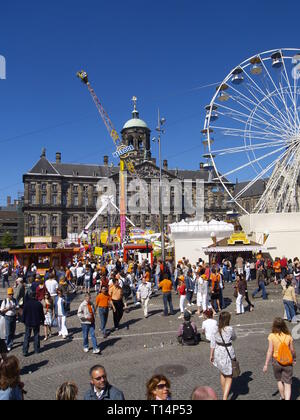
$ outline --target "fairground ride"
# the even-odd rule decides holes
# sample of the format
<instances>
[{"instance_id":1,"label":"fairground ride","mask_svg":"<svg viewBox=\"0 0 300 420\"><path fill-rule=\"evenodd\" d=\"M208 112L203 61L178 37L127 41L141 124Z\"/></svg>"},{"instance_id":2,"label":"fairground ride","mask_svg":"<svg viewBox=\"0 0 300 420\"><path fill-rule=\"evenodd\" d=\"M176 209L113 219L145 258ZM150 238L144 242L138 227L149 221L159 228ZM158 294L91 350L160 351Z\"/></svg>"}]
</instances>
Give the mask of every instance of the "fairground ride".
<instances>
[{"instance_id":1,"label":"fairground ride","mask_svg":"<svg viewBox=\"0 0 300 420\"><path fill-rule=\"evenodd\" d=\"M207 105L203 133L204 137L203 142L208 149L206 155L208 168L221 183L235 205L245 214L250 214L242 200L259 181L264 183L264 190L252 213L280 213L299 212L299 198L298 194L300 159L300 106L299 102L300 90L298 83L300 76L300 49L286 48L259 53L247 59L232 70L218 87L209 105ZM234 191L228 187L237 177L242 183Z\"/></svg>"},{"instance_id":2,"label":"fairground ride","mask_svg":"<svg viewBox=\"0 0 300 420\"><path fill-rule=\"evenodd\" d=\"M121 247L125 239L126 231L126 215L125 192L125 176L126 168L131 175L138 178L134 165L130 157L135 154L135 149L131 146L127 146L123 144L107 113L103 107L100 101L90 83L88 78L88 74L82 70L76 73L77 75L86 86L88 89L100 115L116 148L114 155L120 157L120 210L116 209L120 212L120 239ZM85 227L83 232L81 232L80 237L89 229L102 211L107 207L109 203L113 204L111 200L104 200L101 207L96 214ZM116 208L118 207L112 205Z\"/></svg>"}]
</instances>

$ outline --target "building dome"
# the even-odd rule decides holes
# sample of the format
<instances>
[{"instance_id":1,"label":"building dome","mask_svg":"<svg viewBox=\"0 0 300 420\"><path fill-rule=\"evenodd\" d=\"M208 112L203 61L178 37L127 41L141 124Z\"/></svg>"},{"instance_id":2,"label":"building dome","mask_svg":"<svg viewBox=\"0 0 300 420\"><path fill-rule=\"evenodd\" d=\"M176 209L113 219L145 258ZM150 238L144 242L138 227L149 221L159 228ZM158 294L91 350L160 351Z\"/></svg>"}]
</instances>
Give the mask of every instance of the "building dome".
<instances>
[{"instance_id":1,"label":"building dome","mask_svg":"<svg viewBox=\"0 0 300 420\"><path fill-rule=\"evenodd\" d=\"M126 129L135 127L148 128L147 124L142 120L138 118L133 118L129 120L124 124L123 129Z\"/></svg>"},{"instance_id":2,"label":"building dome","mask_svg":"<svg viewBox=\"0 0 300 420\"><path fill-rule=\"evenodd\" d=\"M139 117L139 113L136 108L136 104L137 98L134 96L132 99L132 100L134 104L134 108L132 112L132 119L128 120L125 124L124 123L123 130L126 129L138 127L139 128L144 128L148 129L148 127L146 123L142 120Z\"/></svg>"}]
</instances>

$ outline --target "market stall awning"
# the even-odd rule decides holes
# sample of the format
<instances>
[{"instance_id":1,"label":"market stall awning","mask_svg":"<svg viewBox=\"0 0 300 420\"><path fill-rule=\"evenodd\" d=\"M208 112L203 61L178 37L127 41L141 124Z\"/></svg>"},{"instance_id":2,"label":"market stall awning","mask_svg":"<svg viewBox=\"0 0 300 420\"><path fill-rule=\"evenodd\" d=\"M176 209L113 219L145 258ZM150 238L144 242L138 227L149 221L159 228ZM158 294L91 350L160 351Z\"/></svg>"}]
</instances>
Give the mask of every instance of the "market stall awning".
<instances>
[{"instance_id":1,"label":"market stall awning","mask_svg":"<svg viewBox=\"0 0 300 420\"><path fill-rule=\"evenodd\" d=\"M263 252L267 252L267 248L264 247L260 245L242 245L240 246L233 246L221 247L215 246L217 247L211 247L203 248L204 252L209 254L210 253L222 253L243 252L257 252L261 251Z\"/></svg>"}]
</instances>

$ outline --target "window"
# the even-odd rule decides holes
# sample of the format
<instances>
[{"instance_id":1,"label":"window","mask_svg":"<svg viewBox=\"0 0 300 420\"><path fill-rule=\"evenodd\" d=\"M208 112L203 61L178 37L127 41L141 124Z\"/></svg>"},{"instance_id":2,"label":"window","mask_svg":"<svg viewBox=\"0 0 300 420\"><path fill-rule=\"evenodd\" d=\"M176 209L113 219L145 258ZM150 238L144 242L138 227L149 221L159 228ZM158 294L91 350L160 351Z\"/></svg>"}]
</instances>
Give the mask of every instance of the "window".
<instances>
[{"instance_id":1,"label":"window","mask_svg":"<svg viewBox=\"0 0 300 420\"><path fill-rule=\"evenodd\" d=\"M68 195L64 194L62 196L62 205L65 206L67 205L67 196Z\"/></svg>"},{"instance_id":2,"label":"window","mask_svg":"<svg viewBox=\"0 0 300 420\"><path fill-rule=\"evenodd\" d=\"M28 218L29 222L30 223L35 223L35 216L33 215L29 215L29 220Z\"/></svg>"},{"instance_id":3,"label":"window","mask_svg":"<svg viewBox=\"0 0 300 420\"><path fill-rule=\"evenodd\" d=\"M41 224L43 224L43 225L47 223L46 221L46 217L47 216L43 215L41 217Z\"/></svg>"},{"instance_id":4,"label":"window","mask_svg":"<svg viewBox=\"0 0 300 420\"><path fill-rule=\"evenodd\" d=\"M53 192L57 192L57 184L52 184L52 190Z\"/></svg>"},{"instance_id":5,"label":"window","mask_svg":"<svg viewBox=\"0 0 300 420\"><path fill-rule=\"evenodd\" d=\"M34 204L32 205L36 204L36 195L35 194L31 194L30 197L30 204Z\"/></svg>"},{"instance_id":6,"label":"window","mask_svg":"<svg viewBox=\"0 0 300 420\"><path fill-rule=\"evenodd\" d=\"M73 216L73 223L78 223L78 216Z\"/></svg>"},{"instance_id":7,"label":"window","mask_svg":"<svg viewBox=\"0 0 300 420\"><path fill-rule=\"evenodd\" d=\"M52 228L52 236L57 236L57 228L58 227L54 226Z\"/></svg>"},{"instance_id":8,"label":"window","mask_svg":"<svg viewBox=\"0 0 300 420\"><path fill-rule=\"evenodd\" d=\"M30 227L29 230L29 236L35 236L35 227Z\"/></svg>"},{"instance_id":9,"label":"window","mask_svg":"<svg viewBox=\"0 0 300 420\"><path fill-rule=\"evenodd\" d=\"M35 191L35 184L33 183L31 184L30 185L30 189L31 191Z\"/></svg>"},{"instance_id":10,"label":"window","mask_svg":"<svg viewBox=\"0 0 300 420\"><path fill-rule=\"evenodd\" d=\"M78 226L74 226L73 229L73 233L78 233Z\"/></svg>"},{"instance_id":11,"label":"window","mask_svg":"<svg viewBox=\"0 0 300 420\"><path fill-rule=\"evenodd\" d=\"M78 192L78 185L73 185L73 192L76 193Z\"/></svg>"},{"instance_id":12,"label":"window","mask_svg":"<svg viewBox=\"0 0 300 420\"><path fill-rule=\"evenodd\" d=\"M57 205L57 196L55 193L52 197L52 203L53 205Z\"/></svg>"},{"instance_id":13,"label":"window","mask_svg":"<svg viewBox=\"0 0 300 420\"><path fill-rule=\"evenodd\" d=\"M46 191L47 187L48 186L44 183L42 183L41 186L42 191Z\"/></svg>"},{"instance_id":14,"label":"window","mask_svg":"<svg viewBox=\"0 0 300 420\"><path fill-rule=\"evenodd\" d=\"M93 206L96 207L97 205L97 201L98 197L97 196L93 196Z\"/></svg>"},{"instance_id":15,"label":"window","mask_svg":"<svg viewBox=\"0 0 300 420\"><path fill-rule=\"evenodd\" d=\"M46 227L44 226L40 228L40 235L42 236L46 236Z\"/></svg>"},{"instance_id":16,"label":"window","mask_svg":"<svg viewBox=\"0 0 300 420\"><path fill-rule=\"evenodd\" d=\"M84 206L88 206L89 205L88 196L86 195L85 194L84 198L83 202L84 200Z\"/></svg>"},{"instance_id":17,"label":"window","mask_svg":"<svg viewBox=\"0 0 300 420\"><path fill-rule=\"evenodd\" d=\"M73 200L74 206L78 206L79 202L78 197L78 195L74 195Z\"/></svg>"},{"instance_id":18,"label":"window","mask_svg":"<svg viewBox=\"0 0 300 420\"><path fill-rule=\"evenodd\" d=\"M58 219L57 220L57 215L53 215L52 218L52 223L56 224Z\"/></svg>"},{"instance_id":19,"label":"window","mask_svg":"<svg viewBox=\"0 0 300 420\"><path fill-rule=\"evenodd\" d=\"M44 206L47 202L47 198L46 194L42 194L41 199L42 206L43 204Z\"/></svg>"}]
</instances>

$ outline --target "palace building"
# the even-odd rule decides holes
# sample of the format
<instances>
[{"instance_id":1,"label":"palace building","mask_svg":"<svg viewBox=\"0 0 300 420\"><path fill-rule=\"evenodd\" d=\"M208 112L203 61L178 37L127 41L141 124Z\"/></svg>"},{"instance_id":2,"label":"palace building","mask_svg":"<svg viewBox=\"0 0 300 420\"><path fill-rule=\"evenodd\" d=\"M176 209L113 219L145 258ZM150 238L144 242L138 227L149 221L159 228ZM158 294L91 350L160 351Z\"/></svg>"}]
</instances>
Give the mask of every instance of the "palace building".
<instances>
[{"instance_id":1,"label":"palace building","mask_svg":"<svg viewBox=\"0 0 300 420\"><path fill-rule=\"evenodd\" d=\"M79 234L97 211L97 202L99 194L98 183L108 179L113 180L116 186L116 202L118 206L119 194L119 167L109 163L109 157L104 155L102 164L78 164L64 163L60 152L56 152L56 158L54 162L45 155L47 150L43 149L40 158L28 172L23 175L24 189L24 237L52 237L54 243L66 238L72 234ZM213 167L201 162L198 170L169 168L167 160L163 160L162 177L170 182L177 180L181 181L188 180L192 187L192 196L188 199L195 200L196 185L199 181L204 183L204 220L218 219L225 220L227 212L233 209L228 202L228 197L219 182L214 180ZM125 123L121 132L122 142L127 146L133 146L135 150L135 156L131 158L139 178L146 182L149 204L151 200L151 181L159 179L160 169L152 155L150 137L151 131L146 123L141 119L135 105L132 114L132 118ZM136 227L159 230L159 216L156 211L154 215L149 207L148 211L136 209L133 213L126 213ZM164 216L165 223L169 224L196 215L185 213L184 208L180 214L174 208L174 192L171 188L170 197L170 212ZM112 221L106 213L99 216L95 224L98 228L107 228ZM182 204L187 199L182 190ZM229 188L234 189L234 185L228 182ZM128 202L131 193L127 192ZM128 183L132 179L128 175Z\"/></svg>"}]
</instances>

